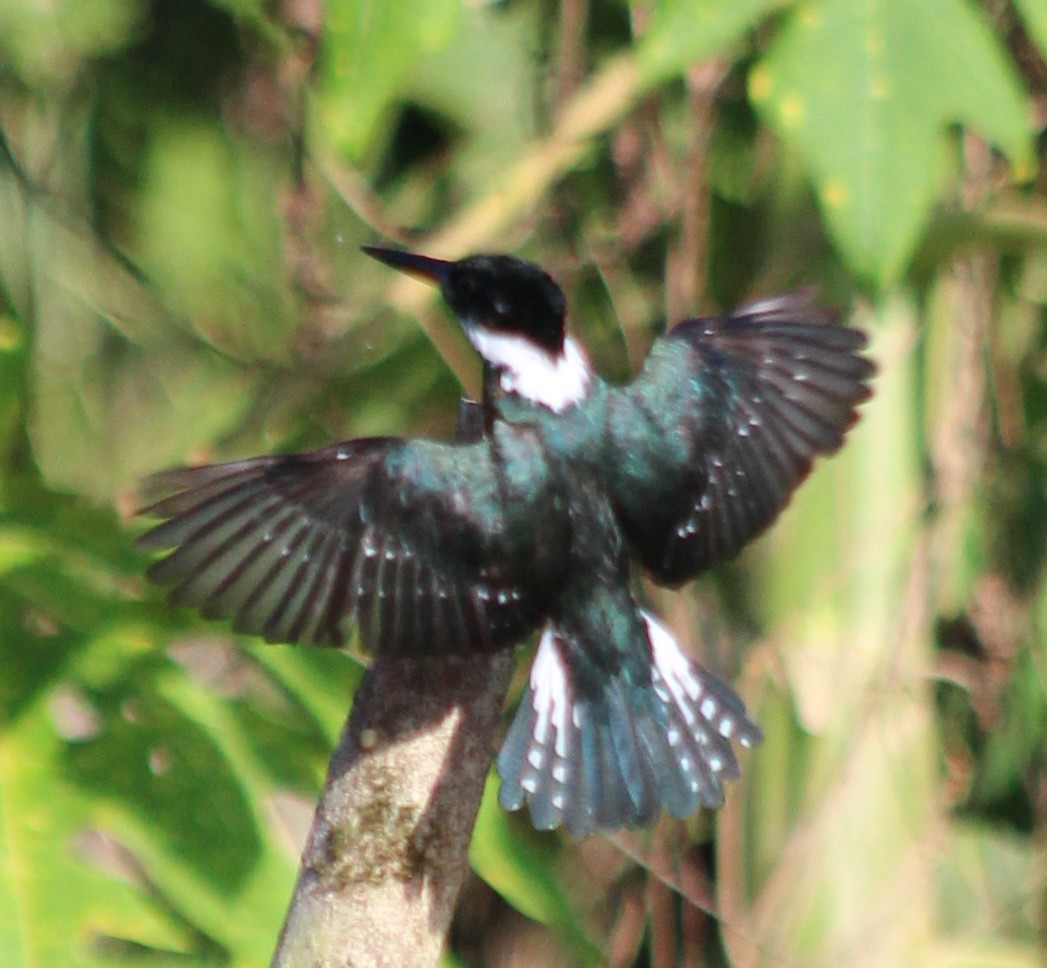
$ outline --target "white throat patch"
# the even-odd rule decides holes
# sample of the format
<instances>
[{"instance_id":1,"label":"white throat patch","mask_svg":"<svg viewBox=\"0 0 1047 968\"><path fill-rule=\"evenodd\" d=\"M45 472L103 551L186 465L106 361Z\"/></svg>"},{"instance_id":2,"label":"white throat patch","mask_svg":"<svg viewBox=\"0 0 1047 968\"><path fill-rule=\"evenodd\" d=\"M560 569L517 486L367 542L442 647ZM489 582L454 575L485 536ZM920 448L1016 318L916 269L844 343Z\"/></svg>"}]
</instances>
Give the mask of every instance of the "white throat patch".
<instances>
[{"instance_id":1,"label":"white throat patch","mask_svg":"<svg viewBox=\"0 0 1047 968\"><path fill-rule=\"evenodd\" d=\"M467 335L478 353L490 364L501 371L500 379L502 391L514 393L558 413L585 399L592 373L583 351L570 337L566 337L562 354L554 355L522 336L497 332L485 327L472 325L466 327Z\"/></svg>"}]
</instances>

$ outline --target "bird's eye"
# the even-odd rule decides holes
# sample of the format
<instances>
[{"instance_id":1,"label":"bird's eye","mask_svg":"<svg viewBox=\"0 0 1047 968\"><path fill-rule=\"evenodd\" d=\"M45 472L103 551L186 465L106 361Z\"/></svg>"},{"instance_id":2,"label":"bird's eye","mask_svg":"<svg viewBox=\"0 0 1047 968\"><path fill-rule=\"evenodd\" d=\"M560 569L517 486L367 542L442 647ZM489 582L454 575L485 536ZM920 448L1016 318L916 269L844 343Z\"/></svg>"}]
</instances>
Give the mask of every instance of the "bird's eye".
<instances>
[{"instance_id":1,"label":"bird's eye","mask_svg":"<svg viewBox=\"0 0 1047 968\"><path fill-rule=\"evenodd\" d=\"M496 314L503 317L509 315L510 309L510 301L503 296L495 296L493 306Z\"/></svg>"}]
</instances>

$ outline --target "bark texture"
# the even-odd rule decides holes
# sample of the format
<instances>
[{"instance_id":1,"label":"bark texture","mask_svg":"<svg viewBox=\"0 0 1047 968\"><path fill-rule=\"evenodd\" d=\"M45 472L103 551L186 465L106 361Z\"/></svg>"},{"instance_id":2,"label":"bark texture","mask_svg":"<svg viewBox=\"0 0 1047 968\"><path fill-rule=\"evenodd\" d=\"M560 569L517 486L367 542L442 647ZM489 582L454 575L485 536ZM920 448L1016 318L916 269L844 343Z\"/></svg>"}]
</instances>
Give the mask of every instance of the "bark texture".
<instances>
[{"instance_id":1,"label":"bark texture","mask_svg":"<svg viewBox=\"0 0 1047 968\"><path fill-rule=\"evenodd\" d=\"M512 650L494 654L426 660L378 657L362 683L336 750L302 858L298 880L272 964L273 968L420 968L437 965L466 869L470 838L492 754L493 741L512 670Z\"/></svg>"}]
</instances>

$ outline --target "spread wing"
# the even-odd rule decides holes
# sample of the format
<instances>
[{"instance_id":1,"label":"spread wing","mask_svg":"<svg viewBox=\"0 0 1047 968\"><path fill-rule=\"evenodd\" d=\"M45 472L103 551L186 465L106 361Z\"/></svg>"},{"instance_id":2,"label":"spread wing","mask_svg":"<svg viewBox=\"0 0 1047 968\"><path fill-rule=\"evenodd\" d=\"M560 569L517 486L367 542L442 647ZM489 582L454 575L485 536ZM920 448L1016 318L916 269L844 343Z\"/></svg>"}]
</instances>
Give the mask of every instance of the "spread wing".
<instances>
[{"instance_id":1,"label":"spread wing","mask_svg":"<svg viewBox=\"0 0 1047 968\"><path fill-rule=\"evenodd\" d=\"M656 344L635 383L616 391L610 405L610 430L619 469L613 485L624 528L652 577L665 584L678 584L731 557L774 519L809 472L816 456L837 450L857 416L857 405L869 397L873 364L859 352L867 344L863 332L833 324L829 313L812 305L809 294L789 294L752 303L728 315L683 321Z\"/></svg>"},{"instance_id":2,"label":"spread wing","mask_svg":"<svg viewBox=\"0 0 1047 968\"><path fill-rule=\"evenodd\" d=\"M496 437L465 445L381 438L354 440L298 455L260 457L228 463L171 470L149 479L148 490L164 496L142 512L166 520L138 539L142 549L175 549L150 567L148 577L172 588L174 602L199 606L206 616L231 618L235 629L274 641L341 646L356 622L365 648L412 652L462 652L511 645L538 625L545 609L545 590L561 579L554 564L568 557L557 546L570 532L558 517L542 452L526 431L502 428Z\"/></svg>"}]
</instances>

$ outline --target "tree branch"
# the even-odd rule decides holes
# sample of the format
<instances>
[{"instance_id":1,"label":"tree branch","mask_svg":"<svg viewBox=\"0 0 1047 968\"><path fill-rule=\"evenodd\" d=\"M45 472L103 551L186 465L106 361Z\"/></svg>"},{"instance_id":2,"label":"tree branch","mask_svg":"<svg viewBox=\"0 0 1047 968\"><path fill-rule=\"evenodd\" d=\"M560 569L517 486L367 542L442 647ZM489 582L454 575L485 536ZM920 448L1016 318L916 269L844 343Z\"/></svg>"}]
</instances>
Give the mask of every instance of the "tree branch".
<instances>
[{"instance_id":1,"label":"tree branch","mask_svg":"<svg viewBox=\"0 0 1047 968\"><path fill-rule=\"evenodd\" d=\"M272 964L273 968L342 968L431 966L437 964L466 868L469 842L491 758L492 744L511 675L513 655L509 649L491 655L413 659L379 656L359 687L350 716L332 758L327 779L302 858L298 880Z\"/></svg>"}]
</instances>

